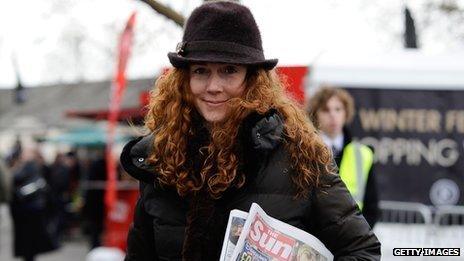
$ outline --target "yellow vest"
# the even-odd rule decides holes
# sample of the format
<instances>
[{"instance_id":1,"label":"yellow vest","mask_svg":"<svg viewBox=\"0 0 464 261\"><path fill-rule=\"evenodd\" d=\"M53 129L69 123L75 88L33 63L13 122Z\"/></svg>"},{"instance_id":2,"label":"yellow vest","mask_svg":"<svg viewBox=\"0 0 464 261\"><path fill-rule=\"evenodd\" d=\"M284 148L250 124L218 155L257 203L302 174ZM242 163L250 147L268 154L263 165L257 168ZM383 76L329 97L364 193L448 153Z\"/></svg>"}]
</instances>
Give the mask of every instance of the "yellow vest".
<instances>
[{"instance_id":1,"label":"yellow vest","mask_svg":"<svg viewBox=\"0 0 464 261\"><path fill-rule=\"evenodd\" d=\"M366 184L368 179L369 172L371 168L373 163L374 155L371 149L367 146L361 144L357 142L351 142L344 148L340 165L339 174L344 183L346 184L347 188L357 203L360 209L362 210Z\"/></svg>"}]
</instances>

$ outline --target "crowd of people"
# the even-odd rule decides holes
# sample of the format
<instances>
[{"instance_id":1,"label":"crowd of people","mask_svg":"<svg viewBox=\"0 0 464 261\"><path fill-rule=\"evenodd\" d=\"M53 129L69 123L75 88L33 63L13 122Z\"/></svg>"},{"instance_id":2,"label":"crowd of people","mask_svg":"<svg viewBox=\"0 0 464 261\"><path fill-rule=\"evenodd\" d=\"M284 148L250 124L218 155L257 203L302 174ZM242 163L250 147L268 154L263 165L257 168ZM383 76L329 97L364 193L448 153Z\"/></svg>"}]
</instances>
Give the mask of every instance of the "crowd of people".
<instances>
[{"instance_id":1,"label":"crowd of people","mask_svg":"<svg viewBox=\"0 0 464 261\"><path fill-rule=\"evenodd\" d=\"M59 249L63 241L81 235L88 235L89 250L101 245L101 235L103 230L104 208L103 199L104 191L100 189L82 189L80 185L82 180L104 180L106 176L105 163L102 152L95 152L92 160L80 160L75 150L64 153L57 153L53 162L47 164L37 145L24 145L18 140L7 156L0 159L0 202L8 203L13 225L13 250L14 256L21 257L25 260L33 260L39 254Z\"/></svg>"}]
</instances>

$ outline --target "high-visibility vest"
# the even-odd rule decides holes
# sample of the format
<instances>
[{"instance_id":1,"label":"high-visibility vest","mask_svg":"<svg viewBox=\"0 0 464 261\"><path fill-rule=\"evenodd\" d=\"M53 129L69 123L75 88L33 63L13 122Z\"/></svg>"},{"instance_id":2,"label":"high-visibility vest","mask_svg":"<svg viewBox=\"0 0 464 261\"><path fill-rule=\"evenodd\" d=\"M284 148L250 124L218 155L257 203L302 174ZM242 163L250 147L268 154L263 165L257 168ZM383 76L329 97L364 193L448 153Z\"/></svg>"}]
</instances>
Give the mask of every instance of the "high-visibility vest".
<instances>
[{"instance_id":1,"label":"high-visibility vest","mask_svg":"<svg viewBox=\"0 0 464 261\"><path fill-rule=\"evenodd\" d=\"M372 166L374 157L373 151L369 147L359 143L360 142L351 142L344 148L341 161L339 170L339 174L341 178L345 184L361 210L363 209L363 201L365 193L366 184L368 179L369 172Z\"/></svg>"}]
</instances>

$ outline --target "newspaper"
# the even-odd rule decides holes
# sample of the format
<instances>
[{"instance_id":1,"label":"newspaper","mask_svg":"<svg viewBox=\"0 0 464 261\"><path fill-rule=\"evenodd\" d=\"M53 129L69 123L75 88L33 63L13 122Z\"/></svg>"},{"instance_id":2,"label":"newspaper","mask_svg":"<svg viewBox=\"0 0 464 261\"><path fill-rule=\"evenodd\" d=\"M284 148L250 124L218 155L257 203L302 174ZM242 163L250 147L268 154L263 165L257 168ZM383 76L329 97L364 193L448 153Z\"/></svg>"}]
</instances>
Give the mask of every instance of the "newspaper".
<instances>
[{"instance_id":1,"label":"newspaper","mask_svg":"<svg viewBox=\"0 0 464 261\"><path fill-rule=\"evenodd\" d=\"M240 236L248 215L248 213L243 211L237 210L232 210L229 216L229 218L223 243L220 259L220 261L226 261L231 260L232 255L234 251L236 245Z\"/></svg>"},{"instance_id":2,"label":"newspaper","mask_svg":"<svg viewBox=\"0 0 464 261\"><path fill-rule=\"evenodd\" d=\"M269 216L264 211L258 204L253 203L248 214L246 212L235 210L231 211L221 254L221 261L233 260L238 261L301 261L311 260L320 261L333 260L333 256L323 243L311 234ZM241 233L236 244L234 244L235 236L241 229ZM235 224L239 229L233 228ZM233 254L229 254L233 249ZM243 227L239 228L242 223Z\"/></svg>"}]
</instances>

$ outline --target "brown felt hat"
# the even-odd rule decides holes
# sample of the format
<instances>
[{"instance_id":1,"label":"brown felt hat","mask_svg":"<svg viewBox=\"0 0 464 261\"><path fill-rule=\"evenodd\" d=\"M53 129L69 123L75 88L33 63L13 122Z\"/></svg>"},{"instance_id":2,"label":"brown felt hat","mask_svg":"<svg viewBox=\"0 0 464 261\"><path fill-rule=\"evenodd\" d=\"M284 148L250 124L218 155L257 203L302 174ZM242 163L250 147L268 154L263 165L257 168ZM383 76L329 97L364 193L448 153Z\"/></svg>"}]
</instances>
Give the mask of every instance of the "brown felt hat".
<instances>
[{"instance_id":1,"label":"brown felt hat","mask_svg":"<svg viewBox=\"0 0 464 261\"><path fill-rule=\"evenodd\" d=\"M269 70L275 67L278 61L277 59L265 59L263 51L260 31L252 14L248 8L238 3L223 1L216 1L203 4L194 10L188 19L185 26L182 42L177 45L176 52L172 52L168 53L169 60L174 67L186 67L193 62L215 62L239 64L262 68Z\"/></svg>"}]
</instances>

